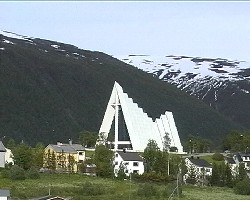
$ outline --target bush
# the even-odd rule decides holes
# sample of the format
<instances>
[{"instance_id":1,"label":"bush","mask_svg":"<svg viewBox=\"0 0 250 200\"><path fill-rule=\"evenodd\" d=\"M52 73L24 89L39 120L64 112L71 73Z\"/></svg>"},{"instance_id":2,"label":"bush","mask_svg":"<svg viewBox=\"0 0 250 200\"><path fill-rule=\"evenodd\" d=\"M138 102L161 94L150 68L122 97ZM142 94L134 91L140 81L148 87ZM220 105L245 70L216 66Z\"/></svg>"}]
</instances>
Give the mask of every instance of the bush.
<instances>
[{"instance_id":1,"label":"bush","mask_svg":"<svg viewBox=\"0 0 250 200\"><path fill-rule=\"evenodd\" d=\"M40 175L36 168L32 167L27 171L27 178L34 179L39 179L40 177Z\"/></svg>"},{"instance_id":2,"label":"bush","mask_svg":"<svg viewBox=\"0 0 250 200\"><path fill-rule=\"evenodd\" d=\"M10 170L9 174L9 178L13 180L24 180L25 178L25 173L24 169L16 165L14 165Z\"/></svg>"},{"instance_id":3,"label":"bush","mask_svg":"<svg viewBox=\"0 0 250 200\"><path fill-rule=\"evenodd\" d=\"M9 178L9 169L3 169L2 171L1 169L1 174L2 178Z\"/></svg>"},{"instance_id":4,"label":"bush","mask_svg":"<svg viewBox=\"0 0 250 200\"><path fill-rule=\"evenodd\" d=\"M234 192L237 194L246 195L250 195L250 179L245 179L237 183L235 187L234 188Z\"/></svg>"},{"instance_id":5,"label":"bush","mask_svg":"<svg viewBox=\"0 0 250 200\"><path fill-rule=\"evenodd\" d=\"M132 179L136 181L143 182L149 182L162 183L166 183L170 181L170 177L166 176L162 176L154 172L148 172L150 173L145 173L141 175L136 174L132 174Z\"/></svg>"},{"instance_id":6,"label":"bush","mask_svg":"<svg viewBox=\"0 0 250 200\"><path fill-rule=\"evenodd\" d=\"M213 153L212 159L216 161L223 161L224 160L224 156L223 155L219 153L215 153L214 155Z\"/></svg>"},{"instance_id":7,"label":"bush","mask_svg":"<svg viewBox=\"0 0 250 200\"><path fill-rule=\"evenodd\" d=\"M157 188L156 188L151 184L144 184L140 186L139 187L137 191L137 195L140 196L149 197L158 195L158 193Z\"/></svg>"},{"instance_id":8,"label":"bush","mask_svg":"<svg viewBox=\"0 0 250 200\"><path fill-rule=\"evenodd\" d=\"M105 188L101 185L92 183L90 182L85 182L82 187L83 190L82 191L83 194L88 196L92 196L101 195L105 194L106 192Z\"/></svg>"}]
</instances>

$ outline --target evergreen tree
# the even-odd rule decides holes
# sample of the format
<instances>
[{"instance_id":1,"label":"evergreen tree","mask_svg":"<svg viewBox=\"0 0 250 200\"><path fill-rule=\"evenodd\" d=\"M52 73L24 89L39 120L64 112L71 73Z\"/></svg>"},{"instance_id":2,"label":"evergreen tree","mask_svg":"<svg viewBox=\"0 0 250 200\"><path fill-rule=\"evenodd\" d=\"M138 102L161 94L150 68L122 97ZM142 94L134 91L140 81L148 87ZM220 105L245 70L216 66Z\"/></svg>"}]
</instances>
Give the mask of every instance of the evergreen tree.
<instances>
[{"instance_id":1,"label":"evergreen tree","mask_svg":"<svg viewBox=\"0 0 250 200\"><path fill-rule=\"evenodd\" d=\"M232 187L233 185L233 181L231 169L229 165L227 164L225 168L225 172L226 178L225 183L226 181L225 185L229 187Z\"/></svg>"},{"instance_id":2,"label":"evergreen tree","mask_svg":"<svg viewBox=\"0 0 250 200\"><path fill-rule=\"evenodd\" d=\"M157 159L157 158L159 155L160 150L156 142L157 141L151 140L149 140L147 146L144 151L143 156L146 161L146 170L147 172L154 171L155 166L156 168L157 161L156 163Z\"/></svg>"},{"instance_id":3,"label":"evergreen tree","mask_svg":"<svg viewBox=\"0 0 250 200\"><path fill-rule=\"evenodd\" d=\"M218 167L216 163L213 163L212 168L211 185L212 184L214 186L218 186L219 184L220 178L219 171Z\"/></svg>"},{"instance_id":4,"label":"evergreen tree","mask_svg":"<svg viewBox=\"0 0 250 200\"><path fill-rule=\"evenodd\" d=\"M197 173L194 167L191 165L188 172L188 177L186 181L187 183L194 184L197 182L196 173Z\"/></svg>"},{"instance_id":5,"label":"evergreen tree","mask_svg":"<svg viewBox=\"0 0 250 200\"><path fill-rule=\"evenodd\" d=\"M94 158L94 162L96 165L96 172L97 176L106 177L111 177L113 173L113 165L112 167L113 159L113 152L109 149L103 145L97 145L95 151Z\"/></svg>"},{"instance_id":6,"label":"evergreen tree","mask_svg":"<svg viewBox=\"0 0 250 200\"><path fill-rule=\"evenodd\" d=\"M119 167L118 173L117 174L117 178L121 180L123 180L127 177L125 173L125 168L123 164L121 163Z\"/></svg>"},{"instance_id":7,"label":"evergreen tree","mask_svg":"<svg viewBox=\"0 0 250 200\"><path fill-rule=\"evenodd\" d=\"M33 160L33 166L37 168L41 168L43 165L43 161L44 149L44 145L41 143L37 143L36 147L33 150L32 148Z\"/></svg>"},{"instance_id":8,"label":"evergreen tree","mask_svg":"<svg viewBox=\"0 0 250 200\"><path fill-rule=\"evenodd\" d=\"M15 165L17 165L26 170L30 168L33 165L32 160L33 162L32 152L31 148L27 145L23 143L22 143L16 147L13 151L14 161Z\"/></svg>"},{"instance_id":9,"label":"evergreen tree","mask_svg":"<svg viewBox=\"0 0 250 200\"><path fill-rule=\"evenodd\" d=\"M74 172L74 167L76 163L74 156L69 154L68 157L68 169L71 173Z\"/></svg>"},{"instance_id":10,"label":"evergreen tree","mask_svg":"<svg viewBox=\"0 0 250 200\"><path fill-rule=\"evenodd\" d=\"M246 178L247 177L247 173L246 172L244 163L240 163L239 166L238 171L238 175L237 179L241 181L242 180Z\"/></svg>"}]
</instances>

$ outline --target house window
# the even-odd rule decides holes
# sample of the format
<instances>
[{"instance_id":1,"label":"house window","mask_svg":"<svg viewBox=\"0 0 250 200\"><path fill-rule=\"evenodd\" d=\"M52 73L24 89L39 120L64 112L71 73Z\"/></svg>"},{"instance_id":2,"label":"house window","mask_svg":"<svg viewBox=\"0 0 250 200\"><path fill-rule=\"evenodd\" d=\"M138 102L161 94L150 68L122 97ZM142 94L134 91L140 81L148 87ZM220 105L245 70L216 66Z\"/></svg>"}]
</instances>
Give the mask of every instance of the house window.
<instances>
[{"instance_id":1,"label":"house window","mask_svg":"<svg viewBox=\"0 0 250 200\"><path fill-rule=\"evenodd\" d=\"M118 157L118 154L116 154L115 157Z\"/></svg>"},{"instance_id":2,"label":"house window","mask_svg":"<svg viewBox=\"0 0 250 200\"><path fill-rule=\"evenodd\" d=\"M210 172L210 169L206 169L206 172Z\"/></svg>"},{"instance_id":3,"label":"house window","mask_svg":"<svg viewBox=\"0 0 250 200\"><path fill-rule=\"evenodd\" d=\"M138 166L140 164L137 162L133 162L133 166Z\"/></svg>"},{"instance_id":4,"label":"house window","mask_svg":"<svg viewBox=\"0 0 250 200\"><path fill-rule=\"evenodd\" d=\"M126 162L125 161L124 165L128 165L130 163Z\"/></svg>"},{"instance_id":5,"label":"house window","mask_svg":"<svg viewBox=\"0 0 250 200\"><path fill-rule=\"evenodd\" d=\"M81 152L79 152L79 155L83 155L83 153Z\"/></svg>"},{"instance_id":6,"label":"house window","mask_svg":"<svg viewBox=\"0 0 250 200\"><path fill-rule=\"evenodd\" d=\"M139 171L140 170L133 170L133 173L137 173L138 175Z\"/></svg>"},{"instance_id":7,"label":"house window","mask_svg":"<svg viewBox=\"0 0 250 200\"><path fill-rule=\"evenodd\" d=\"M118 162L116 160L115 165L118 165Z\"/></svg>"},{"instance_id":8,"label":"house window","mask_svg":"<svg viewBox=\"0 0 250 200\"><path fill-rule=\"evenodd\" d=\"M128 170L125 170L125 173L128 173Z\"/></svg>"}]
</instances>

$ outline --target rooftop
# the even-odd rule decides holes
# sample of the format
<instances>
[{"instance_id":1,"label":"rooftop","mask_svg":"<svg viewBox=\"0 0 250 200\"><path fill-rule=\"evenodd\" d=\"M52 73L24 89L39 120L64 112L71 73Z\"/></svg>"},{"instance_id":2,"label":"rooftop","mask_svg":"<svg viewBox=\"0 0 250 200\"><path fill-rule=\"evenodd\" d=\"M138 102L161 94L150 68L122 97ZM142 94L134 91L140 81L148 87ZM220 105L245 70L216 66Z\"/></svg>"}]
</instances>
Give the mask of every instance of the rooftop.
<instances>
[{"instance_id":1,"label":"rooftop","mask_svg":"<svg viewBox=\"0 0 250 200\"><path fill-rule=\"evenodd\" d=\"M143 162L143 158L136 152L128 152L118 151L117 153L121 156L124 161L139 161Z\"/></svg>"},{"instance_id":2,"label":"rooftop","mask_svg":"<svg viewBox=\"0 0 250 200\"><path fill-rule=\"evenodd\" d=\"M10 196L10 191L8 190L0 189L0 197L6 197Z\"/></svg>"},{"instance_id":3,"label":"rooftop","mask_svg":"<svg viewBox=\"0 0 250 200\"><path fill-rule=\"evenodd\" d=\"M66 153L77 153L77 151L84 151L85 149L82 145L78 144L65 144L59 143L61 144L53 145L55 144L50 144L50 145L54 150L54 151L58 152L62 152L62 151Z\"/></svg>"},{"instance_id":4,"label":"rooftop","mask_svg":"<svg viewBox=\"0 0 250 200\"><path fill-rule=\"evenodd\" d=\"M6 152L6 149L1 140L0 142L0 152Z\"/></svg>"},{"instance_id":5,"label":"rooftop","mask_svg":"<svg viewBox=\"0 0 250 200\"><path fill-rule=\"evenodd\" d=\"M196 159L188 158L193 164L199 167L211 167L211 166L206 160L200 159Z\"/></svg>"}]
</instances>

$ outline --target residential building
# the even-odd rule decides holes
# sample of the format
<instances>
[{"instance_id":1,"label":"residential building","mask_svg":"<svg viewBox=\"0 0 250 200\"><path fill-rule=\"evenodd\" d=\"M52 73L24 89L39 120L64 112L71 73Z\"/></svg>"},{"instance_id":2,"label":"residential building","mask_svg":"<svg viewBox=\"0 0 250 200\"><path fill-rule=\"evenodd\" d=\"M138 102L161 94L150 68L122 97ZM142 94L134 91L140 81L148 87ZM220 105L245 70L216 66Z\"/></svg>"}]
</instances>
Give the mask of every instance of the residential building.
<instances>
[{"instance_id":1,"label":"residential building","mask_svg":"<svg viewBox=\"0 0 250 200\"><path fill-rule=\"evenodd\" d=\"M194 158L192 157L190 158L186 158L185 161L186 166L188 171L186 175L184 175L184 179L188 178L192 170L195 172L196 176L196 178L200 178L204 176L211 176L212 174L212 167L206 160L198 158Z\"/></svg>"},{"instance_id":2,"label":"residential building","mask_svg":"<svg viewBox=\"0 0 250 200\"><path fill-rule=\"evenodd\" d=\"M233 176L236 176L237 174L238 165L236 164L235 160L231 157L225 157L225 164L228 164L231 170Z\"/></svg>"},{"instance_id":3,"label":"residential building","mask_svg":"<svg viewBox=\"0 0 250 200\"><path fill-rule=\"evenodd\" d=\"M5 165L8 164L14 164L12 151L9 149L5 148L4 143L3 145L2 141L0 141L0 166L1 168L5 168Z\"/></svg>"},{"instance_id":4,"label":"residential building","mask_svg":"<svg viewBox=\"0 0 250 200\"><path fill-rule=\"evenodd\" d=\"M8 200L10 195L10 191L8 190L0 189L0 200Z\"/></svg>"},{"instance_id":5,"label":"residential building","mask_svg":"<svg viewBox=\"0 0 250 200\"><path fill-rule=\"evenodd\" d=\"M6 149L1 140L0 142L0 167L3 168L5 167L5 159Z\"/></svg>"},{"instance_id":6,"label":"residential building","mask_svg":"<svg viewBox=\"0 0 250 200\"><path fill-rule=\"evenodd\" d=\"M239 163L244 163L245 167L246 170L250 170L250 154L248 153L237 153L233 155L233 158L237 166L239 166Z\"/></svg>"},{"instance_id":7,"label":"residential building","mask_svg":"<svg viewBox=\"0 0 250 200\"><path fill-rule=\"evenodd\" d=\"M14 162L13 157L14 157L11 150L7 148L6 147L5 158L5 163L7 164L14 165Z\"/></svg>"},{"instance_id":8,"label":"residential building","mask_svg":"<svg viewBox=\"0 0 250 200\"><path fill-rule=\"evenodd\" d=\"M85 160L85 149L82 145L78 144L72 144L72 141L70 141L69 144L57 143L56 145L52 144L50 144L45 148L44 159L44 167L49 167L53 161L55 166L54 166L56 170L77 172L78 169L77 166L79 163L83 163Z\"/></svg>"},{"instance_id":9,"label":"residential building","mask_svg":"<svg viewBox=\"0 0 250 200\"><path fill-rule=\"evenodd\" d=\"M31 199L29 200L65 200L67 199L57 196L47 195L49 196L45 196Z\"/></svg>"},{"instance_id":10,"label":"residential building","mask_svg":"<svg viewBox=\"0 0 250 200\"><path fill-rule=\"evenodd\" d=\"M123 150L125 151L119 151L115 152L114 165L114 173L116 177L120 169L123 169L126 175L129 176L129 174L133 173L142 174L144 173L144 161L142 157L136 152L131 152L127 151Z\"/></svg>"}]
</instances>

